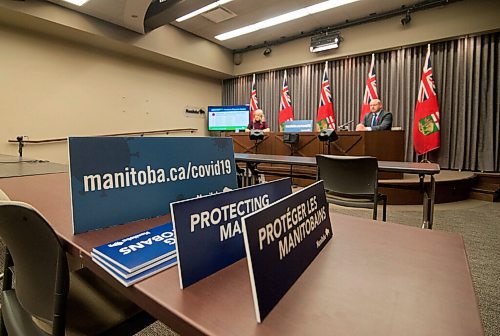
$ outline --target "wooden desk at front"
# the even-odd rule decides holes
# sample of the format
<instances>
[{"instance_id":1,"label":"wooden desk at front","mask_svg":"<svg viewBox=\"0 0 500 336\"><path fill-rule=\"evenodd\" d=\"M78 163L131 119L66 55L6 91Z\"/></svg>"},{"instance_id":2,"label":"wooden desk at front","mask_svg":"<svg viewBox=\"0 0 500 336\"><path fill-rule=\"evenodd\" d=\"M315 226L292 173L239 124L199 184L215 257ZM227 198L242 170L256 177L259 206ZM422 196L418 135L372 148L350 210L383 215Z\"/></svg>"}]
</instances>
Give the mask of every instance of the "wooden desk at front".
<instances>
[{"instance_id":1,"label":"wooden desk at front","mask_svg":"<svg viewBox=\"0 0 500 336\"><path fill-rule=\"evenodd\" d=\"M68 173L0 179L0 186L12 199L28 202L34 206L47 218L72 254L80 256L83 263L151 314L183 335L207 334L214 335L438 335L484 335L462 238L458 234L418 229L396 224L378 222L331 213L335 237L304 273L261 325L256 323L247 265L245 259L184 290L180 290L177 267L170 268L126 289L91 261L90 252L93 247L166 222L168 216L128 224L78 235L72 236Z\"/></svg>"},{"instance_id":2,"label":"wooden desk at front","mask_svg":"<svg viewBox=\"0 0 500 336\"><path fill-rule=\"evenodd\" d=\"M394 131L362 132L354 131L339 131L338 134L339 139L330 145L330 154L335 155L363 155L376 156L379 160L396 161L404 161L404 131ZM227 133L233 140L235 153L250 153L280 155L290 155L292 146L295 155L300 156L314 156L317 154L328 154L328 142L323 142L319 141L318 136L319 132L303 132L299 133L299 140L297 144L291 146L283 141L283 137L284 133L265 133L264 139L257 143L253 140L249 140L249 133L241 133Z\"/></svg>"},{"instance_id":3,"label":"wooden desk at front","mask_svg":"<svg viewBox=\"0 0 500 336\"><path fill-rule=\"evenodd\" d=\"M233 138L234 153L276 155L306 157L314 157L318 154L347 155L356 156L373 156L382 161L404 161L405 156L404 149L405 138L403 129L396 131L379 131L375 132L343 131L338 132L338 140L331 143L318 141L318 132L303 132L299 133L299 139L298 143L292 145L285 143L283 139L284 133L266 133L262 141L249 140L249 133L228 133L227 135ZM274 172L286 173L287 169L281 169L280 165L275 164L264 167L264 172L271 174ZM396 172L383 172L380 177L382 179L399 179L403 178L403 174ZM301 169L299 173L307 173L315 175L314 171Z\"/></svg>"}]
</instances>

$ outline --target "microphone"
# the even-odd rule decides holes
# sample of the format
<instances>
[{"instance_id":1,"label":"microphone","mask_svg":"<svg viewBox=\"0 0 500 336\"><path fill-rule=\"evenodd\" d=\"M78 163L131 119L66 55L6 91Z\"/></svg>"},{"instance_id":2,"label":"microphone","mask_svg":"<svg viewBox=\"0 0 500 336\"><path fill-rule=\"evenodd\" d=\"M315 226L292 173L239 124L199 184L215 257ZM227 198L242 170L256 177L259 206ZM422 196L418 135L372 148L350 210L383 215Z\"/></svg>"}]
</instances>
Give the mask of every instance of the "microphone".
<instances>
[{"instance_id":1,"label":"microphone","mask_svg":"<svg viewBox=\"0 0 500 336\"><path fill-rule=\"evenodd\" d=\"M347 126L355 122L353 121L355 120L352 120L339 126L339 130L349 130Z\"/></svg>"},{"instance_id":2,"label":"microphone","mask_svg":"<svg viewBox=\"0 0 500 336\"><path fill-rule=\"evenodd\" d=\"M16 139L18 142L18 149L19 157L22 157L23 155L23 150L24 144L23 139L24 141L24 136L17 136Z\"/></svg>"}]
</instances>

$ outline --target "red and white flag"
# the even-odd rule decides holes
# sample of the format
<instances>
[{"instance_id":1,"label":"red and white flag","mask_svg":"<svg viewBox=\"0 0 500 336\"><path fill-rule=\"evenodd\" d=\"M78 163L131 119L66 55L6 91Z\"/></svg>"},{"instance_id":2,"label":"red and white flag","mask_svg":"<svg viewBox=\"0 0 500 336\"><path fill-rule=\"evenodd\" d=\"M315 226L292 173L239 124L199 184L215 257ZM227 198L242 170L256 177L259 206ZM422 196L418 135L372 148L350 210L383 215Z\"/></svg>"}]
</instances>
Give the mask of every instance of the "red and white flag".
<instances>
[{"instance_id":1,"label":"red and white flag","mask_svg":"<svg viewBox=\"0 0 500 336\"><path fill-rule=\"evenodd\" d=\"M255 74L253 74L253 79L251 88L250 101L250 121L254 120L253 119L253 115L254 111L259 109L258 105L258 101L256 87Z\"/></svg>"},{"instance_id":2,"label":"red and white flag","mask_svg":"<svg viewBox=\"0 0 500 336\"><path fill-rule=\"evenodd\" d=\"M316 118L318 126L320 131L326 129L335 129L335 120L333 107L332 96L330 85L328 77L328 62L325 62L325 66L321 85L320 100Z\"/></svg>"},{"instance_id":3,"label":"red and white flag","mask_svg":"<svg viewBox=\"0 0 500 336\"><path fill-rule=\"evenodd\" d=\"M413 142L414 148L417 154L421 155L440 147L440 116L435 84L434 85L433 74L430 58L430 45L428 45L427 55L424 64L422 76L419 89L417 102L415 110L413 128Z\"/></svg>"},{"instance_id":4,"label":"red and white flag","mask_svg":"<svg viewBox=\"0 0 500 336\"><path fill-rule=\"evenodd\" d=\"M362 108L360 119L362 123L365 115L370 112L370 107L369 105L371 100L375 99L379 99L377 91L376 75L374 65L375 57L372 53L372 59L371 64L366 83L365 94L364 92Z\"/></svg>"},{"instance_id":5,"label":"red and white flag","mask_svg":"<svg viewBox=\"0 0 500 336\"><path fill-rule=\"evenodd\" d=\"M291 104L291 100L288 87L287 80L287 73L285 69L283 83L280 98L279 124L280 130L282 133L284 130L284 126L285 122L290 120L294 120L293 111Z\"/></svg>"}]
</instances>

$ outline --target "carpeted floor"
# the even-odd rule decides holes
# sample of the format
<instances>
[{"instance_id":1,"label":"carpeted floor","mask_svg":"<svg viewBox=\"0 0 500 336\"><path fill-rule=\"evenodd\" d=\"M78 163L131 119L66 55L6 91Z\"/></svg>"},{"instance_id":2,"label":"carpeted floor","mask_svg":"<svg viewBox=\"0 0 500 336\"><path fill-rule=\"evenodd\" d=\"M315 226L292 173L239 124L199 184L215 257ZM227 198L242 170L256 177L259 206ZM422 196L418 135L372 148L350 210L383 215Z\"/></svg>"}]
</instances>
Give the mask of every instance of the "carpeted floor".
<instances>
[{"instance_id":1,"label":"carpeted floor","mask_svg":"<svg viewBox=\"0 0 500 336\"><path fill-rule=\"evenodd\" d=\"M441 204L435 205L434 222L434 229L460 233L464 239L470 267L486 336L495 336L500 335L500 209L500 203L495 203L473 200L468 200L454 203ZM422 206L388 206L388 221L401 224L419 227L422 219ZM178 335L160 322L157 322L137 334L141 336ZM331 205L333 211L358 217L371 218L371 211L366 209L358 209L344 208ZM3 270L3 256L0 261Z\"/></svg>"}]
</instances>

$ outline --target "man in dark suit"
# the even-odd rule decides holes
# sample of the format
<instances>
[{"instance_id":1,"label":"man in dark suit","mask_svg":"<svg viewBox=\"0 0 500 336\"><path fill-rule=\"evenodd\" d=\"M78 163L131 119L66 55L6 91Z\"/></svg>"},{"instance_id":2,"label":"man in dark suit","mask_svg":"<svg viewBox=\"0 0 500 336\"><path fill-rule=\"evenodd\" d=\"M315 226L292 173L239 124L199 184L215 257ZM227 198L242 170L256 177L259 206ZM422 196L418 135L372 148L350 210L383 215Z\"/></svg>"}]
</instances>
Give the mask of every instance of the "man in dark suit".
<instances>
[{"instance_id":1,"label":"man in dark suit","mask_svg":"<svg viewBox=\"0 0 500 336\"><path fill-rule=\"evenodd\" d=\"M370 111L372 112L366 114L363 120L363 122L357 125L356 128L357 131L372 131L387 130L391 130L392 124L392 113L382 109L382 102L378 99L374 99L370 101Z\"/></svg>"}]
</instances>

